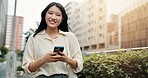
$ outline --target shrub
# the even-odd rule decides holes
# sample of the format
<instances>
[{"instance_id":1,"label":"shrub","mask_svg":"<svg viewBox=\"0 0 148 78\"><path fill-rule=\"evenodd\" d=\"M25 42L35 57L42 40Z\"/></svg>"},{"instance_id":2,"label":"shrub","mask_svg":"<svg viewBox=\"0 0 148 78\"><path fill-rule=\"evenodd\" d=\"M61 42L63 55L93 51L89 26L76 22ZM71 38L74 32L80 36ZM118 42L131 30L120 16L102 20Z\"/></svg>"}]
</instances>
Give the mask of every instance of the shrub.
<instances>
[{"instance_id":1,"label":"shrub","mask_svg":"<svg viewBox=\"0 0 148 78\"><path fill-rule=\"evenodd\" d=\"M147 78L148 76L148 54L147 50L142 50L140 51L133 51L121 52L114 54L105 54L107 53L99 54L94 54L87 56L84 57L85 63L84 61L84 66L83 70L79 73L78 72L78 77L81 78L86 78L84 77L89 78Z\"/></svg>"},{"instance_id":2,"label":"shrub","mask_svg":"<svg viewBox=\"0 0 148 78\"><path fill-rule=\"evenodd\" d=\"M6 61L6 59L1 57L0 58L0 62L2 62Z\"/></svg>"},{"instance_id":3,"label":"shrub","mask_svg":"<svg viewBox=\"0 0 148 78\"><path fill-rule=\"evenodd\" d=\"M18 66L16 71L23 71L25 70L21 67L23 66Z\"/></svg>"}]
</instances>

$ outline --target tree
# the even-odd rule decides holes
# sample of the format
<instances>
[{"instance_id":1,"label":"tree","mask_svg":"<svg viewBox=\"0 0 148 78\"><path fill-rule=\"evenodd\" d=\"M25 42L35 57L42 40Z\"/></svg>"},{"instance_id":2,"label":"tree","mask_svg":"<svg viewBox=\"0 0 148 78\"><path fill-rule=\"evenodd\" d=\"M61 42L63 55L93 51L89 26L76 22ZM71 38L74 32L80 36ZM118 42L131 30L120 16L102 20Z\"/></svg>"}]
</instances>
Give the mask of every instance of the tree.
<instances>
[{"instance_id":1,"label":"tree","mask_svg":"<svg viewBox=\"0 0 148 78\"><path fill-rule=\"evenodd\" d=\"M23 57L24 50L20 50L19 49L15 50L16 53L18 58L16 58L20 61L22 61L22 57Z\"/></svg>"},{"instance_id":2,"label":"tree","mask_svg":"<svg viewBox=\"0 0 148 78\"><path fill-rule=\"evenodd\" d=\"M29 31L28 30L25 34L24 32L25 38L25 42L27 42L30 35L34 33L35 31L35 30L30 28Z\"/></svg>"},{"instance_id":3,"label":"tree","mask_svg":"<svg viewBox=\"0 0 148 78\"><path fill-rule=\"evenodd\" d=\"M1 46L0 49L1 53L1 57L3 57L8 53L9 49L4 46Z\"/></svg>"}]
</instances>

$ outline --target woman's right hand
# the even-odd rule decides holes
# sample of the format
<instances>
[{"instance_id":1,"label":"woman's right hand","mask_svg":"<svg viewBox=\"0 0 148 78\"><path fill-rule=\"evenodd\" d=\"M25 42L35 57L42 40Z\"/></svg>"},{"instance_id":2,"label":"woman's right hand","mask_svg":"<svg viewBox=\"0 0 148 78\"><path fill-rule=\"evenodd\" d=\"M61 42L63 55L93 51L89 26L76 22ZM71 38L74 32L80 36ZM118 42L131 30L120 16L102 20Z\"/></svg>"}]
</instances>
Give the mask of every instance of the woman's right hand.
<instances>
[{"instance_id":1,"label":"woman's right hand","mask_svg":"<svg viewBox=\"0 0 148 78\"><path fill-rule=\"evenodd\" d=\"M57 53L55 52L48 52L47 54L38 59L33 62L31 62L28 68L29 68L30 72L34 72L38 70L43 64L52 62L56 62L60 59L58 59L59 57Z\"/></svg>"},{"instance_id":2,"label":"woman's right hand","mask_svg":"<svg viewBox=\"0 0 148 78\"><path fill-rule=\"evenodd\" d=\"M60 59L58 59L58 54L55 52L48 52L47 54L42 57L42 58L44 62L45 63L56 62Z\"/></svg>"}]
</instances>

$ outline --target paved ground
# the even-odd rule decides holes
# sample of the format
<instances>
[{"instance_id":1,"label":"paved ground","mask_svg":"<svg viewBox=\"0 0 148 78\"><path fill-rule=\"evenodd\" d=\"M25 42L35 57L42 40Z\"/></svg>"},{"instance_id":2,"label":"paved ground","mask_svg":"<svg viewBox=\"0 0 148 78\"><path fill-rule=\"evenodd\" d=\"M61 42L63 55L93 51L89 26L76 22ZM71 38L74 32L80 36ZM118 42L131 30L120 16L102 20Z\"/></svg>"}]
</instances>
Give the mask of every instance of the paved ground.
<instances>
[{"instance_id":1,"label":"paved ground","mask_svg":"<svg viewBox=\"0 0 148 78\"><path fill-rule=\"evenodd\" d=\"M30 75L28 74L24 74L21 76L18 75L17 78L34 78Z\"/></svg>"},{"instance_id":2,"label":"paved ground","mask_svg":"<svg viewBox=\"0 0 148 78\"><path fill-rule=\"evenodd\" d=\"M6 62L1 63L0 61L0 78L6 78ZM24 74L22 75L18 75L15 77L20 78L34 78L30 75L28 74ZM20 64L18 61L17 64Z\"/></svg>"},{"instance_id":3,"label":"paved ground","mask_svg":"<svg viewBox=\"0 0 148 78\"><path fill-rule=\"evenodd\" d=\"M6 78L6 62L0 62L0 78Z\"/></svg>"}]
</instances>

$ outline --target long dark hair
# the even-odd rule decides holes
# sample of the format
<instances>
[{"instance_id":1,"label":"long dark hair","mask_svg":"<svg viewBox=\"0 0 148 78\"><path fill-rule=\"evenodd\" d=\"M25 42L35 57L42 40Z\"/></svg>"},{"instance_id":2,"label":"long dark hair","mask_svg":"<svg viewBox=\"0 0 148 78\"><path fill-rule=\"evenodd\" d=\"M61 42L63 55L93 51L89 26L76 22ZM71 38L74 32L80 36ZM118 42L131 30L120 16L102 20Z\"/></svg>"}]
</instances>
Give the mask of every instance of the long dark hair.
<instances>
[{"instance_id":1,"label":"long dark hair","mask_svg":"<svg viewBox=\"0 0 148 78\"><path fill-rule=\"evenodd\" d=\"M41 16L41 21L39 26L36 30L34 35L32 36L34 37L40 32L44 30L45 29L47 29L47 25L45 20L45 16L47 12L50 7L55 6L59 8L62 13L62 17L63 17L62 21L58 27L58 29L60 29L62 31L68 32L68 26L67 21L68 17L64 8L60 3L53 2L51 3L42 11Z\"/></svg>"}]
</instances>

